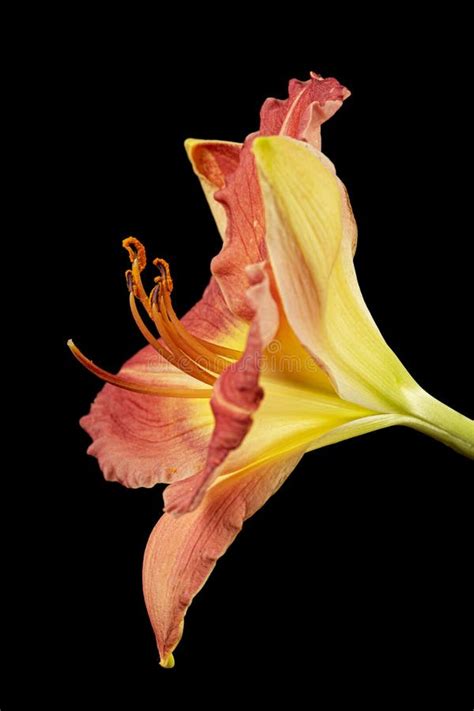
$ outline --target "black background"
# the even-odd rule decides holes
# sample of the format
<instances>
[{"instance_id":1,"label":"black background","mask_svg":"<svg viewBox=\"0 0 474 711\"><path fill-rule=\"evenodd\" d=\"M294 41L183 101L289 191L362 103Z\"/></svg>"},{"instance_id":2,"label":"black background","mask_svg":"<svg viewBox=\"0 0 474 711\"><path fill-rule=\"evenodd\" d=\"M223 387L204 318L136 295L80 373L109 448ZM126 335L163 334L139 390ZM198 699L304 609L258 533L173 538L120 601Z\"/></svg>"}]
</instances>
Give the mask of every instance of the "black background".
<instances>
[{"instance_id":1,"label":"black background","mask_svg":"<svg viewBox=\"0 0 474 711\"><path fill-rule=\"evenodd\" d=\"M27 387L11 410L14 436L24 435L4 479L6 513L6 601L3 618L5 652L2 711L25 708L24 695L53 708L69 708L80 699L83 707L154 709L170 701L225 706L231 701L271 700L290 692L326 709L339 700L412 699L445 692L451 700L472 694L472 463L418 433L396 427L308 454L281 491L248 523L190 608L174 671L161 670L141 594L141 561L147 538L162 509L161 489L132 491L104 482L95 460L85 454L88 438L78 425L100 385L72 359L64 344L70 336L96 361L113 371L143 343L129 316L123 274L127 261L120 240L131 233L172 264L177 313L184 313L199 297L209 278L209 259L219 250L219 238L182 146L186 136L240 140L257 127L259 107L266 96L284 97L290 77L306 78L310 68L341 80L354 94L323 130L323 147L348 187L361 235L355 263L365 298L386 339L423 388L472 418L472 350L468 338L472 291L472 175L471 111L467 109L468 78L462 41L447 55L438 36L405 32L389 43L373 37L348 44L338 34L326 51L315 36L296 34L294 49L284 39L294 28L250 34L243 27L217 35L198 26L186 38L165 25L130 27L122 16L122 24L67 26L30 58L21 92L24 105L17 148L28 147L19 164L30 196L17 216L19 255L26 261L23 317L28 335L20 350ZM42 246L36 261L30 255L31 230ZM170 33L171 47L165 51L161 40Z\"/></svg>"}]
</instances>

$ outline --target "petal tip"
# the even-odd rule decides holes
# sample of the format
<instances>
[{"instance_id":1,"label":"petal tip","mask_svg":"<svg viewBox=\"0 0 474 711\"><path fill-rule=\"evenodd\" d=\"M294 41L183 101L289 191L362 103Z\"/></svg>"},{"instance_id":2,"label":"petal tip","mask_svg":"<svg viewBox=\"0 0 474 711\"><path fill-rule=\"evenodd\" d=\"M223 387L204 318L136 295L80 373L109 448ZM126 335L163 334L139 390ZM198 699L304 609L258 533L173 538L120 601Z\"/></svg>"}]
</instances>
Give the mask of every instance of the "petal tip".
<instances>
[{"instance_id":1,"label":"petal tip","mask_svg":"<svg viewBox=\"0 0 474 711\"><path fill-rule=\"evenodd\" d=\"M160 666L163 668L170 669L174 667L175 665L175 660L173 655L171 652L161 658L160 661Z\"/></svg>"},{"instance_id":2,"label":"petal tip","mask_svg":"<svg viewBox=\"0 0 474 711\"><path fill-rule=\"evenodd\" d=\"M187 138L184 142L184 146L187 154L189 158L191 158L193 149L194 149L196 145L200 143L199 139Z\"/></svg>"},{"instance_id":3,"label":"petal tip","mask_svg":"<svg viewBox=\"0 0 474 711\"><path fill-rule=\"evenodd\" d=\"M204 496L206 489L198 487L197 489L189 488L189 481L183 481L169 487L165 490L164 499L165 502L164 513L170 514L177 518L184 514L194 511L200 504Z\"/></svg>"}]
</instances>

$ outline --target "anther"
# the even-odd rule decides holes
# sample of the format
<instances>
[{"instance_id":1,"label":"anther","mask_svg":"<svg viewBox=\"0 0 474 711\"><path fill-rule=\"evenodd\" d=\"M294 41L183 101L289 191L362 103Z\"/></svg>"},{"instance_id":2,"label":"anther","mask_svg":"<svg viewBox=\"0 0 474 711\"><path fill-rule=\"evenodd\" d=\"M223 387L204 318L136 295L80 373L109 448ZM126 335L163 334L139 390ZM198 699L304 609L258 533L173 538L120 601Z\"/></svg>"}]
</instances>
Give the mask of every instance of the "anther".
<instances>
[{"instance_id":1,"label":"anther","mask_svg":"<svg viewBox=\"0 0 474 711\"><path fill-rule=\"evenodd\" d=\"M85 368L104 381L121 388L138 393L155 396L190 398L209 398L212 393L212 389L206 388L183 388L163 387L151 385L139 381L113 374L101 368L95 364L80 351L70 339L67 344L75 357Z\"/></svg>"},{"instance_id":2,"label":"anther","mask_svg":"<svg viewBox=\"0 0 474 711\"><path fill-rule=\"evenodd\" d=\"M127 288L130 293L134 293L134 282L132 272L131 270L127 270L125 273Z\"/></svg>"},{"instance_id":3,"label":"anther","mask_svg":"<svg viewBox=\"0 0 474 711\"><path fill-rule=\"evenodd\" d=\"M152 305L152 306L156 306L159 307L160 289L160 287L159 282L152 290L150 294L150 301ZM161 277L156 277L155 280L160 278Z\"/></svg>"},{"instance_id":4,"label":"anther","mask_svg":"<svg viewBox=\"0 0 474 711\"><path fill-rule=\"evenodd\" d=\"M140 241L134 237L130 236L122 241L122 245L128 252L131 263L133 264L136 259L139 271L143 271L146 266L147 261L146 258L146 252L144 247Z\"/></svg>"},{"instance_id":5,"label":"anther","mask_svg":"<svg viewBox=\"0 0 474 711\"><path fill-rule=\"evenodd\" d=\"M153 261L154 266L155 266L159 269L161 276L154 279L158 283L164 282L169 293L171 293L173 289L173 283L170 272L169 264L163 259L159 258L155 258Z\"/></svg>"}]
</instances>

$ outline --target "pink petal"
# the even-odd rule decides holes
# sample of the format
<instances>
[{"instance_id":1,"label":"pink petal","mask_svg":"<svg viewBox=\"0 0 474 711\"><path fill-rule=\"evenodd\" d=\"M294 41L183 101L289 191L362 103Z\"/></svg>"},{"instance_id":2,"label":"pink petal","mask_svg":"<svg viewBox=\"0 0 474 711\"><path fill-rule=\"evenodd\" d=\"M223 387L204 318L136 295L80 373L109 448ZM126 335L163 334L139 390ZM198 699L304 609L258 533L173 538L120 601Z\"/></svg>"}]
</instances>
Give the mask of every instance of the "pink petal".
<instances>
[{"instance_id":1,"label":"pink petal","mask_svg":"<svg viewBox=\"0 0 474 711\"><path fill-rule=\"evenodd\" d=\"M247 268L248 278L252 285L247 292L248 305L254 316L249 332L245 351L241 358L224 371L215 384L211 401L211 405L215 418L215 426L207 453L206 463L201 472L183 482L178 482L167 488L164 494L165 508L168 513L182 514L193 510L199 506L209 486L218 474L218 469L230 452L241 445L252 424L252 415L257 409L263 397L263 389L259 386L260 364L263 351L276 334L279 323L278 308L271 294L269 277L264 265L258 264Z\"/></svg>"},{"instance_id":2,"label":"pink petal","mask_svg":"<svg viewBox=\"0 0 474 711\"><path fill-rule=\"evenodd\" d=\"M350 92L335 79L331 78L325 79L311 71L310 79L304 82L294 79L289 82L289 97L285 100L270 98L266 100L262 107L259 136L284 135L309 142L319 149L321 148L320 126L333 115L340 107L343 101L350 96Z\"/></svg>"},{"instance_id":3,"label":"pink petal","mask_svg":"<svg viewBox=\"0 0 474 711\"><path fill-rule=\"evenodd\" d=\"M145 553L143 571L143 586L145 601L156 638L162 666L169 667L174 664L172 653L182 636L185 614L194 597L203 586L213 569L218 558L223 555L242 527L243 522L255 513L282 484L302 457L302 451L294 452L290 455L274 459L254 468L250 467L232 476L217 480L207 493L198 509L180 518L164 514L151 533Z\"/></svg>"},{"instance_id":4,"label":"pink petal","mask_svg":"<svg viewBox=\"0 0 474 711\"><path fill-rule=\"evenodd\" d=\"M234 173L238 166L240 157L241 145L234 143L219 141L195 141L192 139L187 142L187 149L194 168L197 174L204 177L215 189L223 188L227 177Z\"/></svg>"},{"instance_id":5,"label":"pink petal","mask_svg":"<svg viewBox=\"0 0 474 711\"><path fill-rule=\"evenodd\" d=\"M216 201L224 207L227 219L227 227L222 250L211 262L211 270L217 280L232 311L242 318L249 320L253 316L245 298L245 294L248 284L245 270L245 266L265 260L267 255L264 238L265 234L265 225L262 199L257 177L255 163L251 149L252 135L246 141L240 154L240 161L237 170L226 178L225 187L214 194Z\"/></svg>"},{"instance_id":6,"label":"pink petal","mask_svg":"<svg viewBox=\"0 0 474 711\"><path fill-rule=\"evenodd\" d=\"M188 153L194 169L200 179L224 243L222 250L212 261L211 270L223 292L227 303L232 311L244 320L252 319L252 312L246 300L246 291L249 285L245 271L247 265L263 261L265 257L263 209L253 156L251 152L252 135L241 148L233 144L205 141L189 141L187 145Z\"/></svg>"},{"instance_id":7,"label":"pink petal","mask_svg":"<svg viewBox=\"0 0 474 711\"><path fill-rule=\"evenodd\" d=\"M224 242L221 252L212 260L211 269L223 292L226 301L233 313L249 321L252 315L245 298L248 283L245 273L245 266L266 260L265 224L263 204L251 147L255 136L282 134L310 142L320 148L320 125L337 111L350 92L333 79L323 79L312 72L310 79L304 83L293 79L289 86L289 98L285 100L267 99L262 107L260 130L247 138L241 150L237 144L207 141L190 141L187 147L194 169L201 181Z\"/></svg>"},{"instance_id":8,"label":"pink petal","mask_svg":"<svg viewBox=\"0 0 474 711\"><path fill-rule=\"evenodd\" d=\"M207 450L214 426L214 419L208 399L190 399L141 395L106 385L98 395L88 415L82 418L81 424L94 440L87 452L97 458L106 479L117 481L129 487L150 487L159 482L177 481L198 472L205 466ZM183 322L194 335L218 342L225 341L231 334L236 334L241 326L226 307L221 292L212 279L200 302L184 317ZM126 362L120 372L151 385L165 385L199 387L199 383L178 370L158 355L150 345Z\"/></svg>"}]
</instances>

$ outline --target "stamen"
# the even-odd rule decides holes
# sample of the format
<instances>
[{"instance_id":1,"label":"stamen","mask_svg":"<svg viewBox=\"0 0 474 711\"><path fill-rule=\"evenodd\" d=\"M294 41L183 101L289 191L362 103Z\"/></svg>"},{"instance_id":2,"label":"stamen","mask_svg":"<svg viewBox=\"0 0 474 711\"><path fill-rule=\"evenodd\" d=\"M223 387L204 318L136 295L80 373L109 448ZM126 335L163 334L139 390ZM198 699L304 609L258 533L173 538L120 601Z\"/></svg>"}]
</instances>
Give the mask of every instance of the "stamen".
<instances>
[{"instance_id":1,"label":"stamen","mask_svg":"<svg viewBox=\"0 0 474 711\"><path fill-rule=\"evenodd\" d=\"M145 269L147 261L146 256L146 251L144 247L140 241L134 237L130 236L122 241L122 246L127 250L129 254L130 261L133 265L133 263L136 259L138 263L139 271L141 272Z\"/></svg>"},{"instance_id":2,"label":"stamen","mask_svg":"<svg viewBox=\"0 0 474 711\"><path fill-rule=\"evenodd\" d=\"M132 272L129 268L125 273L127 288L130 293L134 293L134 284Z\"/></svg>"},{"instance_id":3,"label":"stamen","mask_svg":"<svg viewBox=\"0 0 474 711\"><path fill-rule=\"evenodd\" d=\"M241 358L242 352L227 349L228 353L223 354L216 351L217 346L209 349L206 342L193 336L181 323L174 312L170 296L173 287L168 264L164 259L155 259L152 263L160 269L161 277L156 278L160 300L157 302L155 291L155 303L163 317L171 322L173 338L183 350L189 351L192 358L214 372L221 373L229 366L229 362L220 356L224 355L236 359Z\"/></svg>"},{"instance_id":4,"label":"stamen","mask_svg":"<svg viewBox=\"0 0 474 711\"><path fill-rule=\"evenodd\" d=\"M71 339L67 344L75 357L85 368L101 379L118 387L134 392L156 396L191 398L210 398L212 394L212 389L208 388L201 388L197 389L187 388L176 388L148 386L136 381L126 379L108 372L96 365L84 355L75 345Z\"/></svg>"},{"instance_id":5,"label":"stamen","mask_svg":"<svg viewBox=\"0 0 474 711\"><path fill-rule=\"evenodd\" d=\"M226 348L194 336L185 329L177 317L172 306L170 295L174 286L170 274L169 265L165 260L157 258L152 263L159 268L162 276L155 278L155 282L159 283L166 278L166 284L170 284L164 295L166 308L166 314L175 327L179 329L182 335L191 340L199 351L202 345L214 354L222 355L228 358L234 359L238 359L242 356L243 352L238 350Z\"/></svg>"},{"instance_id":6,"label":"stamen","mask_svg":"<svg viewBox=\"0 0 474 711\"><path fill-rule=\"evenodd\" d=\"M206 382L214 383L217 378L212 374L207 372L208 364L200 362L195 362L194 357L188 348L181 348L179 341L172 329L166 323L157 307L156 298L153 296L151 301L152 305L152 317L159 334L168 348L171 352L178 363L180 368L192 374L196 373L195 377L204 374L209 378Z\"/></svg>"},{"instance_id":7,"label":"stamen","mask_svg":"<svg viewBox=\"0 0 474 711\"><path fill-rule=\"evenodd\" d=\"M154 267L155 266L160 270L161 277L156 277L155 280L158 284L163 281L167 290L168 290L170 294L173 290L173 282L171 277L169 265L167 261L158 257L153 260Z\"/></svg>"},{"instance_id":8,"label":"stamen","mask_svg":"<svg viewBox=\"0 0 474 711\"><path fill-rule=\"evenodd\" d=\"M212 371L220 374L230 365L229 361L210 351L197 340L185 329L177 318L172 307L169 292L165 289L160 289L160 298L157 305L156 300L152 305L153 317L157 317L156 311L158 310L161 317L160 324L175 342L184 352L189 353L191 357L206 368Z\"/></svg>"},{"instance_id":9,"label":"stamen","mask_svg":"<svg viewBox=\"0 0 474 711\"><path fill-rule=\"evenodd\" d=\"M128 252L132 267L131 272L133 292L142 303L151 318L151 311L148 296L142 282L140 274L145 268L147 263L146 254L146 250L139 240L133 237L128 237L122 241L122 245ZM129 289L130 270L126 271L127 286Z\"/></svg>"},{"instance_id":10,"label":"stamen","mask_svg":"<svg viewBox=\"0 0 474 711\"><path fill-rule=\"evenodd\" d=\"M132 267L132 273L134 288L137 297L141 302L147 311L151 317L151 311L148 296L143 285L140 274L139 264L138 260L134 260Z\"/></svg>"},{"instance_id":11,"label":"stamen","mask_svg":"<svg viewBox=\"0 0 474 711\"><path fill-rule=\"evenodd\" d=\"M138 311L133 292L130 292L130 307L134 320L145 339L155 348L160 355L177 368L187 373L196 379L207 384L213 385L216 379L215 377L202 368L197 364L192 362L185 354L172 349L167 350L151 333L143 321ZM166 346L168 342L164 339Z\"/></svg>"},{"instance_id":12,"label":"stamen","mask_svg":"<svg viewBox=\"0 0 474 711\"><path fill-rule=\"evenodd\" d=\"M131 266L125 273L132 315L142 335L163 358L175 367L197 380L208 385L213 385L219 375L230 365L232 361L241 357L240 351L223 347L206 341L190 334L177 318L172 305L170 295L173 289L173 284L168 263L163 259L157 258L152 262L159 270L161 276L155 277L155 285L149 296L146 292L141 279L141 272L145 269L147 261L145 248L137 238L129 237L121 242L129 255ZM70 340L68 346L81 364L100 378L114 385L136 392L161 396L192 397L209 397L213 390L207 389L153 387L112 374L100 368L82 354ZM140 301L156 327L162 343L146 326L139 312L136 299Z\"/></svg>"},{"instance_id":13,"label":"stamen","mask_svg":"<svg viewBox=\"0 0 474 711\"><path fill-rule=\"evenodd\" d=\"M228 348L208 341L198 337L194 337L209 350L230 359L237 360L243 355L243 351Z\"/></svg>"}]
</instances>

